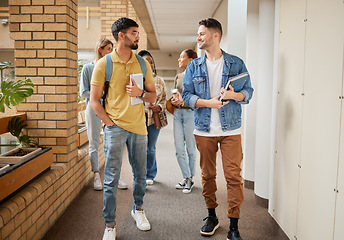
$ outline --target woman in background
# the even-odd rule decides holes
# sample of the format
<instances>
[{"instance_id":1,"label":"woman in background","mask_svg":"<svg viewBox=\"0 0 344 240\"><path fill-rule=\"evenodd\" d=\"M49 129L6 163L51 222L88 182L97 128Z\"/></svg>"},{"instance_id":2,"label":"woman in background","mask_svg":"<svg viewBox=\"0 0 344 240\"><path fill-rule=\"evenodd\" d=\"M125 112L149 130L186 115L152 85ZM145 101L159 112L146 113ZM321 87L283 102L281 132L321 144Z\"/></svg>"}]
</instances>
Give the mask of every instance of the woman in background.
<instances>
[{"instance_id":1,"label":"woman in background","mask_svg":"<svg viewBox=\"0 0 344 240\"><path fill-rule=\"evenodd\" d=\"M94 172L94 190L102 190L103 188L99 172L99 155L98 151L100 143L101 120L95 113L89 104L90 92L91 85L90 84L91 79L93 70L96 62L107 54L112 52L113 48L113 43L109 40L105 38L101 38L96 45L96 60L90 63L84 65L81 73L80 84L80 96L86 99L86 120L87 132L89 143L89 157L91 164L92 168L92 172ZM127 186L120 178L118 188L123 189L127 189Z\"/></svg>"},{"instance_id":2,"label":"woman in background","mask_svg":"<svg viewBox=\"0 0 344 240\"><path fill-rule=\"evenodd\" d=\"M153 112L166 111L166 89L164 80L156 74L156 70L154 60L151 54L147 50L143 50L137 53L150 63L152 69L154 82L155 83L156 93L157 97L155 102L153 104L145 103L145 112L147 117L146 121L148 134L147 153L147 166L146 181L147 185L152 185L157 174L156 151L156 143L161 129L156 129L154 125Z\"/></svg>"},{"instance_id":3,"label":"woman in background","mask_svg":"<svg viewBox=\"0 0 344 240\"><path fill-rule=\"evenodd\" d=\"M195 176L195 167L197 154L196 150L195 139L193 134L194 128L194 114L191 108L184 104L182 100L181 96L183 89L183 79L188 63L197 57L197 53L191 49L187 49L182 51L178 60L179 68L184 69L184 71L176 76L175 81L173 93L173 97L171 101L175 108L173 115L174 145L175 143L176 154L177 160L181 170L184 179L175 186L178 189L183 189L182 193L190 193L194 184L193 180L193 176Z\"/></svg>"}]
</instances>

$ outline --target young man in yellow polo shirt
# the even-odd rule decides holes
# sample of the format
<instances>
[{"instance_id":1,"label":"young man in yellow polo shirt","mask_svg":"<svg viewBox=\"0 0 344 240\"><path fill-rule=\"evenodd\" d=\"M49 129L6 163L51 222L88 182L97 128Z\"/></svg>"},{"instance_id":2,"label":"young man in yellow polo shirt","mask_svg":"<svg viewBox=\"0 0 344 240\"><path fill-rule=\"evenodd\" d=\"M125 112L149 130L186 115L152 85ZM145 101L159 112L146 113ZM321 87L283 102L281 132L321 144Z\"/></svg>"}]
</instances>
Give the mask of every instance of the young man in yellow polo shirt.
<instances>
[{"instance_id":1,"label":"young man in yellow polo shirt","mask_svg":"<svg viewBox=\"0 0 344 240\"><path fill-rule=\"evenodd\" d=\"M93 109L105 125L104 132L104 150L105 156L104 185L103 202L104 200L103 216L105 220L106 228L104 233L103 240L115 240L116 236L115 226L116 208L116 195L118 182L120 175L124 145L126 144L134 178L133 189L134 207L131 213L136 222L136 226L141 230L145 231L150 230L150 225L142 208L146 185L146 163L147 133L145 121L145 116L143 103L131 105L131 97L139 97L146 102L154 102L156 98L155 87L149 62L145 61L147 71L144 84L144 90L141 90L134 81L130 85L130 74L142 73L138 59L132 51L137 49L139 40L138 24L133 20L126 18L120 18L111 26L112 33L117 43L116 48L111 54L111 58L113 63L113 70L105 103L105 111L100 102L100 100L106 79L105 78L106 59L105 57L98 61L94 69L91 82L91 88L90 101Z\"/></svg>"}]
</instances>

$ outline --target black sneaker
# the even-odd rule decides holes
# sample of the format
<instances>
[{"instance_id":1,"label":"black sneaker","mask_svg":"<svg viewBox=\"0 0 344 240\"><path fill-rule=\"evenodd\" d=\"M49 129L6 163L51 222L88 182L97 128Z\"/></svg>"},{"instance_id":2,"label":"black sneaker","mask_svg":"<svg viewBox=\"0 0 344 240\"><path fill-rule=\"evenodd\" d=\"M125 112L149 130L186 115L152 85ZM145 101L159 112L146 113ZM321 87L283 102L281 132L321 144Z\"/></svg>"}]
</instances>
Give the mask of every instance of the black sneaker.
<instances>
[{"instance_id":1,"label":"black sneaker","mask_svg":"<svg viewBox=\"0 0 344 240\"><path fill-rule=\"evenodd\" d=\"M227 240L242 240L242 239L238 230L239 229L235 229L233 228L228 231Z\"/></svg>"},{"instance_id":2,"label":"black sneaker","mask_svg":"<svg viewBox=\"0 0 344 240\"><path fill-rule=\"evenodd\" d=\"M185 186L182 192L188 194L186 193L190 193L192 188L194 184L194 182L190 179L192 178L187 178L186 181Z\"/></svg>"},{"instance_id":3,"label":"black sneaker","mask_svg":"<svg viewBox=\"0 0 344 240\"><path fill-rule=\"evenodd\" d=\"M200 233L204 236L210 236L214 234L216 230L219 226L219 222L217 217L211 216L209 216L205 218L204 217L203 221L206 220L206 222L202 228L201 229Z\"/></svg>"}]
</instances>

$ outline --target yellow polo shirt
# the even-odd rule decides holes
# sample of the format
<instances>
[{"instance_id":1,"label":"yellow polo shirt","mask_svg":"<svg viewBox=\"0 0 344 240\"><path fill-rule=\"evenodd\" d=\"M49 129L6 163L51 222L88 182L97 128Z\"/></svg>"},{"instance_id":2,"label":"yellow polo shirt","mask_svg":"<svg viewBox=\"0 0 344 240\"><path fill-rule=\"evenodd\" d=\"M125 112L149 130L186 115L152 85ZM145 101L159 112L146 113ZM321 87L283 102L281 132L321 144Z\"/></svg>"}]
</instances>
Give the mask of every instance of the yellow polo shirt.
<instances>
[{"instance_id":1,"label":"yellow polo shirt","mask_svg":"<svg viewBox=\"0 0 344 240\"><path fill-rule=\"evenodd\" d=\"M131 98L126 92L126 85L130 84L130 74L142 73L142 71L138 60L134 53L132 53L130 60L126 63L121 60L118 56L116 50L111 53L111 57L113 62L113 72L110 80L108 93L106 98L105 107L105 111L115 124L124 129L130 132L141 135L147 135L145 120L144 104L131 105ZM94 85L103 87L106 80L105 78L106 58L104 57L96 63L92 76L91 85ZM152 71L149 63L145 60L147 71L145 83L146 84L154 83L152 75Z\"/></svg>"}]
</instances>

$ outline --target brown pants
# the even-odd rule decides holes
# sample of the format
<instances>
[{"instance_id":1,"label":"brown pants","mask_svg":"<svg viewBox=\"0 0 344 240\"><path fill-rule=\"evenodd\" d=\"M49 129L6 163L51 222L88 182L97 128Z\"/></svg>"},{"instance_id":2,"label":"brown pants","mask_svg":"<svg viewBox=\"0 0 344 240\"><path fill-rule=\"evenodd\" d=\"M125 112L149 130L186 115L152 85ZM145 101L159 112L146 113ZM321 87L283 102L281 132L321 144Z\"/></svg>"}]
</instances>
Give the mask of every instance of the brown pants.
<instances>
[{"instance_id":1,"label":"brown pants","mask_svg":"<svg viewBox=\"0 0 344 240\"><path fill-rule=\"evenodd\" d=\"M222 162L224 174L227 184L228 217L236 218L240 218L240 206L244 200L243 195L243 187L241 173L242 152L241 139L241 135L228 136L222 137L204 137L195 135L196 144L200 154L200 163L203 189L202 193L204 197L207 208L216 208L218 205L216 199L216 192L217 188L216 181L216 154L218 150L218 144L219 142L222 156Z\"/></svg>"}]
</instances>

